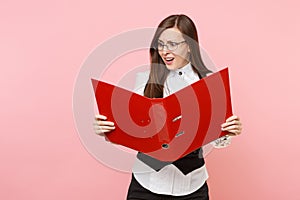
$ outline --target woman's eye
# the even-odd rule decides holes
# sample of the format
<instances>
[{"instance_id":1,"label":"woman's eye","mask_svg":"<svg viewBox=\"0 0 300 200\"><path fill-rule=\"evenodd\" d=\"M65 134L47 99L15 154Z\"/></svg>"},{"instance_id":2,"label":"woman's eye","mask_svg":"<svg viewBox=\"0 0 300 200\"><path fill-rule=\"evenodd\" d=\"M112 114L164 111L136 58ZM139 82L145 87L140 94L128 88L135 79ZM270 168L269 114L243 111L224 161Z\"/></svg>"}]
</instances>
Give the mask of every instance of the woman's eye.
<instances>
[{"instance_id":1,"label":"woman's eye","mask_svg":"<svg viewBox=\"0 0 300 200\"><path fill-rule=\"evenodd\" d=\"M178 46L177 45L177 43L175 42L171 42L168 44L172 47Z\"/></svg>"},{"instance_id":2,"label":"woman's eye","mask_svg":"<svg viewBox=\"0 0 300 200\"><path fill-rule=\"evenodd\" d=\"M162 43L158 43L158 46L159 48L164 46L163 45Z\"/></svg>"}]
</instances>

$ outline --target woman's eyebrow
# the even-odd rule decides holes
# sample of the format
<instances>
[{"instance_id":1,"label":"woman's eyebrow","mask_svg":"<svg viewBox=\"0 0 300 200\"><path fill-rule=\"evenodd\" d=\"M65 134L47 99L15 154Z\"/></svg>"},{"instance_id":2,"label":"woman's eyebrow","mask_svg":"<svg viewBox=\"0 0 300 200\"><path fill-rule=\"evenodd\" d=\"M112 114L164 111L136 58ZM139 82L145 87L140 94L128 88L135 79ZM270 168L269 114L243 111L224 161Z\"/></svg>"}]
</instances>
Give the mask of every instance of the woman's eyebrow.
<instances>
[{"instance_id":1,"label":"woman's eyebrow","mask_svg":"<svg viewBox=\"0 0 300 200\"><path fill-rule=\"evenodd\" d=\"M177 42L175 38L175 42L174 40L167 40L167 42L165 43L176 42ZM158 42L160 42L164 43L162 40L158 39Z\"/></svg>"}]
</instances>

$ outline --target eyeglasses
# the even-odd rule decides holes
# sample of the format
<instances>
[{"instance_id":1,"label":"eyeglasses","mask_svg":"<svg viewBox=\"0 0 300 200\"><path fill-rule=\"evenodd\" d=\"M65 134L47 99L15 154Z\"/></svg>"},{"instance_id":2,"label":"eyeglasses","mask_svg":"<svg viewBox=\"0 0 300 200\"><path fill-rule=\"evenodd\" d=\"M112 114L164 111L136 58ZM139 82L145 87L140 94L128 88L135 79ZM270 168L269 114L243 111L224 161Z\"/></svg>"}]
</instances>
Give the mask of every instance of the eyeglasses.
<instances>
[{"instance_id":1,"label":"eyeglasses","mask_svg":"<svg viewBox=\"0 0 300 200\"><path fill-rule=\"evenodd\" d=\"M162 51L164 48L166 46L168 50L173 51L177 49L179 45L187 41L176 42L168 41L165 45L163 42L159 41L158 42L157 47L159 51Z\"/></svg>"}]
</instances>

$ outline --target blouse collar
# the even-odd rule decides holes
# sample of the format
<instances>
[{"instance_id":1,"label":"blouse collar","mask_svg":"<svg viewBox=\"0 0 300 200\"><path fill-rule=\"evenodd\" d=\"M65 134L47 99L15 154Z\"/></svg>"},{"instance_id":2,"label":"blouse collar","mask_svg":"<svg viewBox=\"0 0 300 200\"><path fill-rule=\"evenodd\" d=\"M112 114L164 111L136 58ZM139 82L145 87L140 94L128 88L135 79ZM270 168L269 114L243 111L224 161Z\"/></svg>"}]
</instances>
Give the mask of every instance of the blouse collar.
<instances>
[{"instance_id":1,"label":"blouse collar","mask_svg":"<svg viewBox=\"0 0 300 200\"><path fill-rule=\"evenodd\" d=\"M181 76L187 74L187 75L195 73L194 72L191 64L189 61L189 63L182 67L178 69L172 70L170 70L170 75L172 76L179 75Z\"/></svg>"}]
</instances>

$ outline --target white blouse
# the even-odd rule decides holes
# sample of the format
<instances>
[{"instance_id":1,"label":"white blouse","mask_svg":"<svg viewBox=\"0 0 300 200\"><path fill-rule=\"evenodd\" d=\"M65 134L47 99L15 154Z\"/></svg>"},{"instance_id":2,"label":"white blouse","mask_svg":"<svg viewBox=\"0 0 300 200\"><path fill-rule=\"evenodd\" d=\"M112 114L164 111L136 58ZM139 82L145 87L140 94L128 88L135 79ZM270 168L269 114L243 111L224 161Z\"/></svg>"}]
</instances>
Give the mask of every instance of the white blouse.
<instances>
[{"instance_id":1,"label":"white blouse","mask_svg":"<svg viewBox=\"0 0 300 200\"><path fill-rule=\"evenodd\" d=\"M139 159L136 159L132 171L134 176L139 183L145 188L155 193L159 194L163 194L177 196L187 195L199 189L205 182L208 178L208 174L205 165L185 175L173 164L167 165L157 172ZM181 68L175 70L171 70L167 77L164 87L163 96L165 97L172 94L185 87L199 80L198 74L194 72L190 63ZM203 146L203 156L209 152L213 147L218 148L227 147L230 143L230 137L224 137L210 143L210 144ZM141 95L143 95L144 88L149 76L149 72L144 73L138 73L136 81L135 92Z\"/></svg>"}]
</instances>

